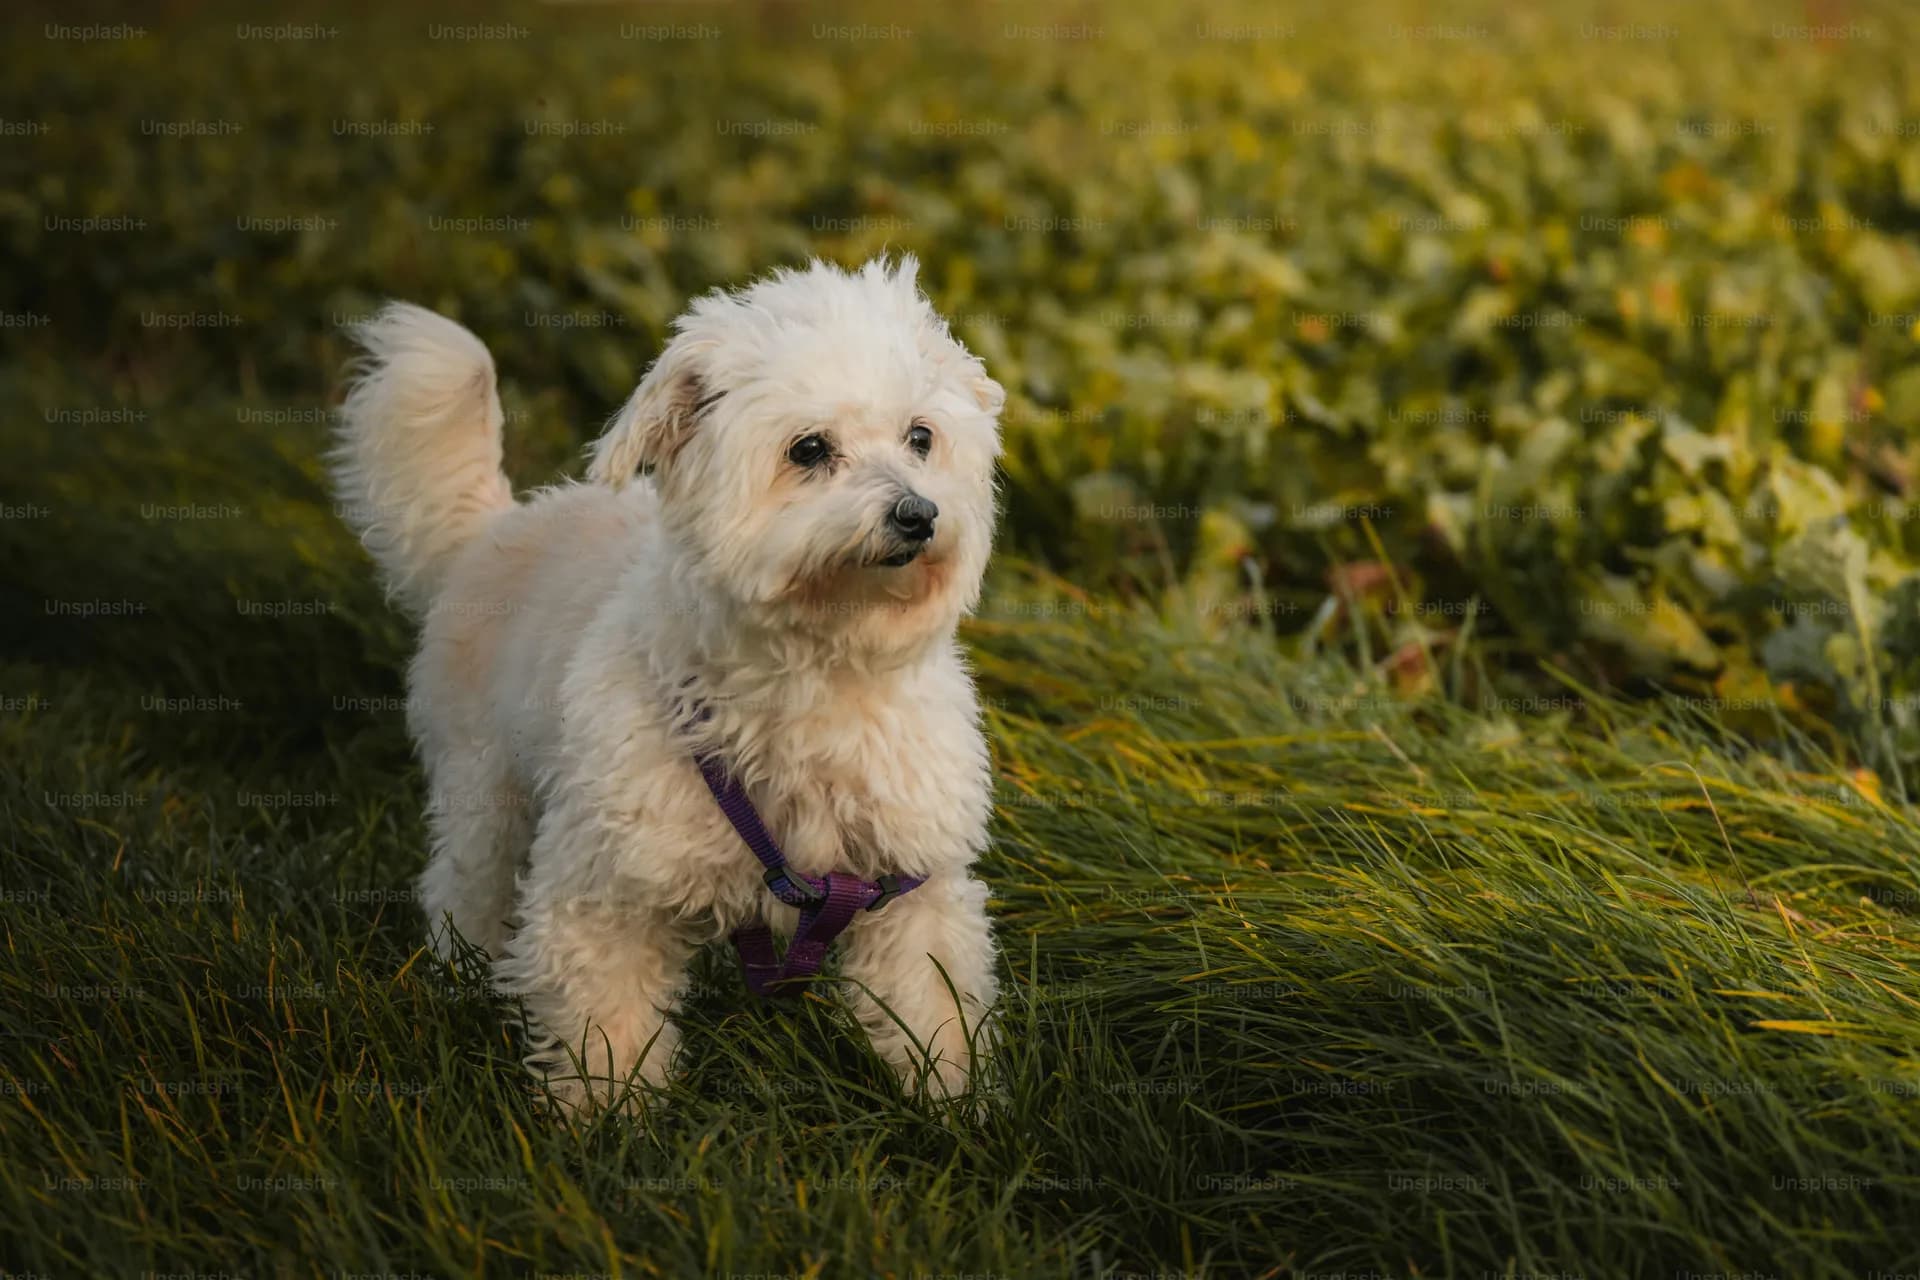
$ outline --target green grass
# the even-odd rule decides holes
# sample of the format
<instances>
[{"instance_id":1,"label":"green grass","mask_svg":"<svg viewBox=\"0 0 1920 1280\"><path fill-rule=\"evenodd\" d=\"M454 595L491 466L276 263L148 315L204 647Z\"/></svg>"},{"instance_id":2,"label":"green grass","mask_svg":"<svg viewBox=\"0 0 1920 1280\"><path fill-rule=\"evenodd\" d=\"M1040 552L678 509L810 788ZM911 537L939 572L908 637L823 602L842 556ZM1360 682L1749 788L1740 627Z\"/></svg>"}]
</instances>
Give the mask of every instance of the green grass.
<instances>
[{"instance_id":1,"label":"green grass","mask_svg":"<svg viewBox=\"0 0 1920 1280\"><path fill-rule=\"evenodd\" d=\"M1449 701L1469 652L1419 701L1345 661L1297 659L1255 626L1211 638L1142 606L1110 606L1008 560L968 635L987 702L1001 791L988 874L1002 946L1008 1037L1001 1104L978 1120L911 1106L827 1000L785 1013L751 1004L724 954L707 957L687 1020L688 1071L641 1123L571 1131L544 1117L516 1059L510 1011L428 957L407 885L421 861L420 791L397 711L406 641L326 507L311 439L272 425L223 428L188 455L157 421L98 439L30 423L4 498L44 513L2 523L9 626L1 815L7 858L0 913L0 1260L51 1275L160 1271L912 1275L1661 1273L1676 1269L1832 1277L1920 1262L1920 979L1914 972L1920 829L1801 742L1791 763L1746 749L1685 706L1624 705L1572 688L1542 715ZM142 519L138 502L159 488L209 519ZM127 600L145 611L84 619L45 601Z\"/></svg>"},{"instance_id":2,"label":"green grass","mask_svg":"<svg viewBox=\"0 0 1920 1280\"><path fill-rule=\"evenodd\" d=\"M37 15L9 15L0 116L49 125L0 145L0 313L45 317L0 351L0 1269L33 1273L1063 1276L1852 1276L1920 1271L1920 827L1901 800L1916 757L1915 524L1904 501L1920 398L1911 331L1875 321L1920 300L1920 93L1892 6L1861 9L1874 38L1833 44L1772 37L1802 7L1569 5L1538 21L1481 2L1486 41L1381 40L1384 23L1451 20L1419 0L1387 0L1254 43L1195 38L1177 6L1116 7L1099 42L1001 38L1018 5L914 13L912 40L802 40L816 13L781 5L671 8L726 39L613 40L625 12L550 5L519 40L429 43L413 9L354 10L337 40L237 42L212 8L167 19L142 41L46 42ZM410 887L426 843L401 706L409 637L330 509L316 458L346 317L395 292L460 314L500 352L514 477L550 477L626 391L689 293L818 251L848 261L889 246L920 251L935 298L1009 386L1006 549L968 641L986 700L1000 791L990 856L1008 1030L996 1105L977 1117L911 1105L828 999L778 1011L751 1003L724 953L704 957L686 1022L686 1074L634 1124L556 1125L519 1067L512 1010L426 955ZM1573 39L1585 20L1673 22L1674 40ZM434 135L340 139L336 119L437 122ZM147 137L135 120L242 122L225 137ZM146 217L143 235L48 230L52 217ZM815 130L767 140L718 131L715 120L800 120ZM526 123L606 120L624 136L536 137ZM432 230L444 217L517 219L497 236ZM1657 679L1694 697L1628 702ZM1238 0L1218 20L1275 21Z\"/></svg>"},{"instance_id":3,"label":"green grass","mask_svg":"<svg viewBox=\"0 0 1920 1280\"><path fill-rule=\"evenodd\" d=\"M1185 0L1049 6L808 0L755 3L335 6L312 39L238 38L262 7L221 1L134 15L141 39L45 40L48 15L14 5L0 28L0 315L24 364L93 358L119 375L118 400L143 407L179 387L236 389L258 410L317 412L338 322L395 295L444 309L486 337L500 359L508 408L578 431L622 402L688 296L815 254L850 263L887 250L918 252L931 295L1008 389L1007 544L1082 581L1123 589L1177 575L1231 594L1253 569L1276 600L1310 607L1332 568L1388 551L1423 603L1483 606L1479 627L1533 658L1569 654L1593 682L1686 684L1697 695L1760 700L1802 727L1837 722L1894 792L1920 779L1920 212L1920 13L1894 0L1695 0L1557 0L1521 13L1499 0L1371 0L1328 6ZM1458 613L1397 618L1394 630L1444 642ZM435 28L483 21L505 38L440 38ZM864 22L886 38L832 36ZM1058 23L1086 38L1034 36Z\"/></svg>"}]
</instances>

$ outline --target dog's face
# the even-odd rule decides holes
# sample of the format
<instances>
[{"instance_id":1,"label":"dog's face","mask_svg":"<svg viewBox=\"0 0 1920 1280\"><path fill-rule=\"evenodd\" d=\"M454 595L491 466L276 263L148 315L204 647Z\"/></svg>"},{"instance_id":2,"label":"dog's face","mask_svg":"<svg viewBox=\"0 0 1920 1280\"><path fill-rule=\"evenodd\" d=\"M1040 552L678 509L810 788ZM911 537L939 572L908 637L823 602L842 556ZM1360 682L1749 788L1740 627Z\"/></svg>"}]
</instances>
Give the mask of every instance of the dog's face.
<instances>
[{"instance_id":1,"label":"dog's face","mask_svg":"<svg viewBox=\"0 0 1920 1280\"><path fill-rule=\"evenodd\" d=\"M592 478L618 487L643 468L653 473L664 519L709 581L769 625L835 632L868 651L909 648L950 629L977 598L994 522L993 466L999 450L997 417L1005 395L919 293L910 255L896 267L875 260L853 274L819 262L732 293L708 294L676 323L676 335L593 451Z\"/></svg>"}]
</instances>

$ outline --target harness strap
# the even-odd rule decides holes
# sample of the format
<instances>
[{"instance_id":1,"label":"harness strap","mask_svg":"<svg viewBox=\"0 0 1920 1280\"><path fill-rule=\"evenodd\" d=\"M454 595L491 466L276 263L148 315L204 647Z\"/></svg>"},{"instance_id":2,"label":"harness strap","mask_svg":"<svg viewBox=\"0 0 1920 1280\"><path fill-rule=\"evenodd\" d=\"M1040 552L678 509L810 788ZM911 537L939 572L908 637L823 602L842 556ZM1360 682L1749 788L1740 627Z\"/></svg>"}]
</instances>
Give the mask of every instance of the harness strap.
<instances>
[{"instance_id":1,"label":"harness strap","mask_svg":"<svg viewBox=\"0 0 1920 1280\"><path fill-rule=\"evenodd\" d=\"M815 878L792 868L740 784L713 752L694 756L703 779L723 815L764 867L763 879L777 900L800 909L800 921L788 944L784 961L776 956L773 933L764 921L741 927L731 935L749 988L756 996L795 994L804 980L818 973L830 946L858 912L875 910L924 883L923 878L888 874L870 882L839 871Z\"/></svg>"},{"instance_id":2,"label":"harness strap","mask_svg":"<svg viewBox=\"0 0 1920 1280\"><path fill-rule=\"evenodd\" d=\"M775 876L786 876L789 870L782 851L765 826L742 786L728 772L717 756L711 753L700 753L695 758L705 783L724 815L766 870L769 887L786 902L790 898L774 885Z\"/></svg>"},{"instance_id":3,"label":"harness strap","mask_svg":"<svg viewBox=\"0 0 1920 1280\"><path fill-rule=\"evenodd\" d=\"M750 991L757 996L767 996L780 978L781 964L775 947L773 931L762 921L741 928L732 934L732 940L741 962L744 977Z\"/></svg>"}]
</instances>

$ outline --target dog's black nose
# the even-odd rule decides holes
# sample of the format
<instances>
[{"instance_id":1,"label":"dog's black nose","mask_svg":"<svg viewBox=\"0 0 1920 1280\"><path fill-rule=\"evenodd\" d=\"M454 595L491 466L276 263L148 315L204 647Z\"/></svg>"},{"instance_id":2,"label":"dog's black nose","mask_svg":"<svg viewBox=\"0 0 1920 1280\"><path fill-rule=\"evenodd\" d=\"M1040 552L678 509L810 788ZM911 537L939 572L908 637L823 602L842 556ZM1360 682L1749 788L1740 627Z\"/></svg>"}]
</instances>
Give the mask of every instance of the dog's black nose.
<instances>
[{"instance_id":1,"label":"dog's black nose","mask_svg":"<svg viewBox=\"0 0 1920 1280\"><path fill-rule=\"evenodd\" d=\"M904 538L913 542L924 542L933 536L933 525L939 509L933 502L916 494L909 494L898 501L890 513L890 522L895 530Z\"/></svg>"}]
</instances>

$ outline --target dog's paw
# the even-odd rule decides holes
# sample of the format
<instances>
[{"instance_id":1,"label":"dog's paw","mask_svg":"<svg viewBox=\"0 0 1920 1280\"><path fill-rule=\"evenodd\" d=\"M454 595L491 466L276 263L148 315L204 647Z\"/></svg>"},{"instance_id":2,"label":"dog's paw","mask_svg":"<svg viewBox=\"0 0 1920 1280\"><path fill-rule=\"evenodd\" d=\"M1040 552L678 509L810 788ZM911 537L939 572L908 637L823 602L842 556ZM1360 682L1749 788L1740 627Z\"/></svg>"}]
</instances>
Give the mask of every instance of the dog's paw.
<instances>
[{"instance_id":1,"label":"dog's paw","mask_svg":"<svg viewBox=\"0 0 1920 1280\"><path fill-rule=\"evenodd\" d=\"M963 1130L977 1127L992 1115L1006 1110L1010 1102L1010 1094L991 1061L975 1058L965 1064L937 1059L930 1064L922 1060L912 1072L903 1073L903 1082L909 1095L948 1126Z\"/></svg>"},{"instance_id":2,"label":"dog's paw","mask_svg":"<svg viewBox=\"0 0 1920 1280\"><path fill-rule=\"evenodd\" d=\"M571 1124L582 1125L609 1117L636 1124L644 1122L647 1107L646 1086L640 1081L618 1081L603 1077L593 1077L568 1072L537 1075L537 1086L543 1091L540 1100L551 1117Z\"/></svg>"},{"instance_id":3,"label":"dog's paw","mask_svg":"<svg viewBox=\"0 0 1920 1280\"><path fill-rule=\"evenodd\" d=\"M609 1115L637 1123L643 1121L650 1096L665 1085L664 1070L654 1071L647 1066L637 1067L625 1073L616 1073L604 1053L583 1058L554 1042L546 1042L527 1054L523 1062L536 1089L538 1105L554 1118L581 1125Z\"/></svg>"},{"instance_id":4,"label":"dog's paw","mask_svg":"<svg viewBox=\"0 0 1920 1280\"><path fill-rule=\"evenodd\" d=\"M937 1056L930 1062L914 1062L904 1074L904 1082L912 1095L922 1101L935 1102L961 1099L969 1095L972 1077L971 1063Z\"/></svg>"},{"instance_id":5,"label":"dog's paw","mask_svg":"<svg viewBox=\"0 0 1920 1280\"><path fill-rule=\"evenodd\" d=\"M932 1103L973 1100L990 1087L990 1060L964 1039L937 1037L929 1059L914 1052L896 1064L908 1093L919 1100Z\"/></svg>"}]
</instances>

